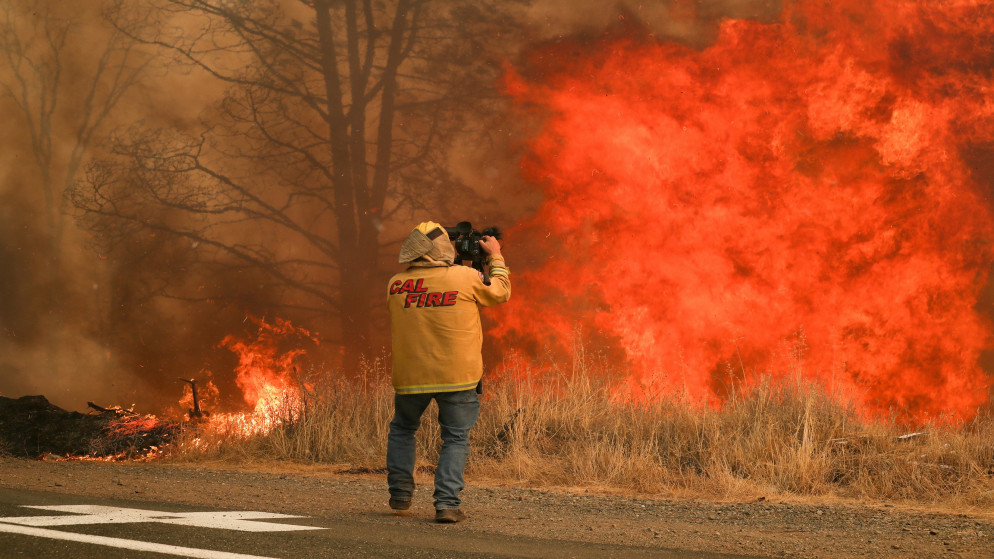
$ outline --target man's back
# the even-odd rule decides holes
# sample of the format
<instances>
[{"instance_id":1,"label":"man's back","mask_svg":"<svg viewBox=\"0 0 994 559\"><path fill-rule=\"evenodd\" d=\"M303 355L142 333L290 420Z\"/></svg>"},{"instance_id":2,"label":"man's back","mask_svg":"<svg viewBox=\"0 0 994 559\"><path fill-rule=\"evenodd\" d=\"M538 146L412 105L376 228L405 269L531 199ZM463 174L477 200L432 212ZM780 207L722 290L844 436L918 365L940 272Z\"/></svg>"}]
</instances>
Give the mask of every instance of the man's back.
<instances>
[{"instance_id":1,"label":"man's back","mask_svg":"<svg viewBox=\"0 0 994 559\"><path fill-rule=\"evenodd\" d=\"M506 274L495 274L489 287L484 285L477 271L469 266L444 266L411 267L391 278L388 290L388 308L390 312L393 346L393 383L398 394L405 394L461 390L475 387L482 374L482 332L478 306L491 306L507 301L510 296L510 282Z\"/></svg>"}]
</instances>

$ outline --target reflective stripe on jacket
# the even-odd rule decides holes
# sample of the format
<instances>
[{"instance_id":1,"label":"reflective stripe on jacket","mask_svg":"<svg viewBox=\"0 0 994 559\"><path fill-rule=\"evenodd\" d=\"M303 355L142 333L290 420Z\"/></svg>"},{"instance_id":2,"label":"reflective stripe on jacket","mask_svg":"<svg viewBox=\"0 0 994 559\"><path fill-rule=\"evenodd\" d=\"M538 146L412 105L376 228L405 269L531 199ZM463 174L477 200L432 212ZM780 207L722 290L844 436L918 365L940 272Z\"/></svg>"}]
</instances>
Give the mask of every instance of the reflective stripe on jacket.
<instances>
[{"instance_id":1,"label":"reflective stripe on jacket","mask_svg":"<svg viewBox=\"0 0 994 559\"><path fill-rule=\"evenodd\" d=\"M474 388L482 376L482 330L478 308L506 302L510 297L510 279L502 261L495 261L491 269L491 286L484 285L478 271L468 266L448 265L421 267L413 266L391 278L388 288L388 307L391 319L393 358L393 386L398 394L459 391Z\"/></svg>"}]
</instances>

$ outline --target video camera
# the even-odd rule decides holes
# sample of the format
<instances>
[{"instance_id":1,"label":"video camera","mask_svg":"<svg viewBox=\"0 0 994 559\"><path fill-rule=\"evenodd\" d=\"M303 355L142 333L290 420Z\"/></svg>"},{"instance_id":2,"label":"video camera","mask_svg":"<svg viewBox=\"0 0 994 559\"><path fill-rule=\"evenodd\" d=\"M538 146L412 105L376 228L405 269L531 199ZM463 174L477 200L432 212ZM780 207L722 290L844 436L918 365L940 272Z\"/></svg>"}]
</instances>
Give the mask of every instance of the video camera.
<instances>
[{"instance_id":1,"label":"video camera","mask_svg":"<svg viewBox=\"0 0 994 559\"><path fill-rule=\"evenodd\" d=\"M484 266L487 255L480 246L480 242L485 235L501 240L501 231L495 226L485 228L482 232L474 230L470 221L459 222L455 227L445 227L450 240L454 242L456 252L455 263L460 264L464 261L472 261L471 266L483 274L483 281L486 286L491 284L490 278Z\"/></svg>"}]
</instances>

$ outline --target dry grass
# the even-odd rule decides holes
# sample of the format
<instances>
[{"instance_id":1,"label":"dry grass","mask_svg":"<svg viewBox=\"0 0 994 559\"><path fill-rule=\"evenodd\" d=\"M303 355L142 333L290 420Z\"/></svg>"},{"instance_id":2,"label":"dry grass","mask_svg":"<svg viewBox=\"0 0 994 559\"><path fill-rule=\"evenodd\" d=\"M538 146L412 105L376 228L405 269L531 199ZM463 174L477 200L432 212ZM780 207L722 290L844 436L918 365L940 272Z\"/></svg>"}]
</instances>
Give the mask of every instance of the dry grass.
<instances>
[{"instance_id":1,"label":"dry grass","mask_svg":"<svg viewBox=\"0 0 994 559\"><path fill-rule=\"evenodd\" d=\"M987 506L994 504L994 419L986 414L964 425L934 424L913 429L885 420L867 421L814 386L799 381L762 383L749 391L733 396L721 409L704 408L674 399L635 405L614 400L609 383L579 366L572 372L524 382L505 380L488 384L479 421L473 432L468 477L543 486L588 487L646 494L697 494L725 497L772 494L905 501L932 504ZM360 379L325 381L303 395L302 413L287 411L269 434L247 437L218 429L215 424L188 431L172 453L176 460L234 460L277 459L338 464L355 471L380 471L383 467L393 394L383 363L372 363ZM439 438L433 403L419 432L419 471L430 472L438 454ZM502 378L530 378L525 375L504 374Z\"/></svg>"}]
</instances>

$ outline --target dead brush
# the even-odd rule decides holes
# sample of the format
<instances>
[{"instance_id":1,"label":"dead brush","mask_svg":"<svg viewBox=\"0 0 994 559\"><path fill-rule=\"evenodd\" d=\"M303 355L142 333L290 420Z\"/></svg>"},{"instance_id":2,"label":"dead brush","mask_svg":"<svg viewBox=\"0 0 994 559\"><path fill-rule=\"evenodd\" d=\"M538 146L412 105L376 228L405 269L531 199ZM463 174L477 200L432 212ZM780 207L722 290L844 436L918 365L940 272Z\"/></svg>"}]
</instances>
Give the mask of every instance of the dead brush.
<instances>
[{"instance_id":1,"label":"dead brush","mask_svg":"<svg viewBox=\"0 0 994 559\"><path fill-rule=\"evenodd\" d=\"M616 399L610 374L575 364L565 372L548 368L544 374L518 367L488 377L479 420L472 432L468 477L541 486L583 487L648 494L700 494L721 497L782 494L990 506L994 499L994 417L982 413L968 423L941 421L913 428L885 418L865 418L841 398L794 375L790 381L764 376L750 387L732 392L721 407L702 406L677 396L632 404ZM242 438L233 432L202 435L198 445L188 439L172 446L174 460L240 460L273 459L337 464L350 471L384 471L387 431L393 412L393 392L383 360L370 362L356 380L336 379L313 383L299 396L305 410L265 434ZM426 412L418 436L418 471L428 485L440 444L434 403Z\"/></svg>"}]
</instances>

